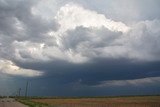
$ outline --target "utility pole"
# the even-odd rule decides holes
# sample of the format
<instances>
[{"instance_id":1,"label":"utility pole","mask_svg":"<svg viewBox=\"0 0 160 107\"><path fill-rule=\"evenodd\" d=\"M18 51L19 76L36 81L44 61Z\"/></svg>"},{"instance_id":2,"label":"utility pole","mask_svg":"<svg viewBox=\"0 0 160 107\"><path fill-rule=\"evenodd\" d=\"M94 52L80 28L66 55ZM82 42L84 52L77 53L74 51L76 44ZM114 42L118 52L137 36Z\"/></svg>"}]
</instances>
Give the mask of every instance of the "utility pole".
<instances>
[{"instance_id":1,"label":"utility pole","mask_svg":"<svg viewBox=\"0 0 160 107\"><path fill-rule=\"evenodd\" d=\"M19 88L18 93L19 98L21 95L21 88Z\"/></svg>"},{"instance_id":2,"label":"utility pole","mask_svg":"<svg viewBox=\"0 0 160 107\"><path fill-rule=\"evenodd\" d=\"M25 94L25 98L27 98L28 88L28 82L27 80L26 87Z\"/></svg>"}]
</instances>

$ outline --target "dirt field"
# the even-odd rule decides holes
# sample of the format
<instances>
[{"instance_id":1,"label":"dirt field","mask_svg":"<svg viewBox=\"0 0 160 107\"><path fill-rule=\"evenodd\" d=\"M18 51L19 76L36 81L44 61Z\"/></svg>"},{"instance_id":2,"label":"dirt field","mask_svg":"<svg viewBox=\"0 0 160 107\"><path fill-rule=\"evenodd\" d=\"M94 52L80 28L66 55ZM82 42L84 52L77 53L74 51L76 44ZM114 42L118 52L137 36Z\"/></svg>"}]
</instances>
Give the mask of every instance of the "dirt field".
<instances>
[{"instance_id":1,"label":"dirt field","mask_svg":"<svg viewBox=\"0 0 160 107\"><path fill-rule=\"evenodd\" d=\"M32 99L32 101L37 102L46 103L50 105L54 105L54 107L160 107L160 96L148 96L144 97L125 97L109 98L87 98L71 99Z\"/></svg>"}]
</instances>

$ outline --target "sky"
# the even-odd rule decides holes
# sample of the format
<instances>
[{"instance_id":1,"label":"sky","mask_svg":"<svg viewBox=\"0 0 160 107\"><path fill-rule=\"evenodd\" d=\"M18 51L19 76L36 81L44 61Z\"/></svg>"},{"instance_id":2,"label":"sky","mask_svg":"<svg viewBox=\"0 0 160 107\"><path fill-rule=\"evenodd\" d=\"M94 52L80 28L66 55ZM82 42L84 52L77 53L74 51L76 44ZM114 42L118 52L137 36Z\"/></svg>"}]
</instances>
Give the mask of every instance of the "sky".
<instances>
[{"instance_id":1,"label":"sky","mask_svg":"<svg viewBox=\"0 0 160 107\"><path fill-rule=\"evenodd\" d=\"M19 88L23 89L20 95L24 95L26 83L29 82L28 95L33 96L91 96L138 95L151 95L160 94L160 0L0 0L0 95L16 95Z\"/></svg>"}]
</instances>

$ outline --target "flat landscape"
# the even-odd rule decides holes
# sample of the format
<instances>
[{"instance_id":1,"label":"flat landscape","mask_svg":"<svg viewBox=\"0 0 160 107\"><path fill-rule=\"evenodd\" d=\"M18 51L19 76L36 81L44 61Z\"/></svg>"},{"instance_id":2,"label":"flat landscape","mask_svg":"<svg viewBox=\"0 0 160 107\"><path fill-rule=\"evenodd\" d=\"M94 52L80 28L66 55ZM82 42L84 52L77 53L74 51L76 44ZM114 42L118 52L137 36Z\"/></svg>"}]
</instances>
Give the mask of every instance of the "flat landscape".
<instances>
[{"instance_id":1,"label":"flat landscape","mask_svg":"<svg viewBox=\"0 0 160 107\"><path fill-rule=\"evenodd\" d=\"M45 103L49 105L51 105L55 107L160 107L160 96L142 96L140 97L119 97L103 98L54 98L42 99L44 98L40 99L32 99L33 102Z\"/></svg>"}]
</instances>

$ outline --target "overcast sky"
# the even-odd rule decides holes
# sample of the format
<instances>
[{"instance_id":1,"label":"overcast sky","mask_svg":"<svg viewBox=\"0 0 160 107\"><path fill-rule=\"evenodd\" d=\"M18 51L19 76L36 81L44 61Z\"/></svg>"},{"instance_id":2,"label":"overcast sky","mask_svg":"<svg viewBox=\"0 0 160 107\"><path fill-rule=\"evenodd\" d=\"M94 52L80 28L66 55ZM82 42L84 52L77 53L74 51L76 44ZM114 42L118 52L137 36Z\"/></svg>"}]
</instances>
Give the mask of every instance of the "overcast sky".
<instances>
[{"instance_id":1,"label":"overcast sky","mask_svg":"<svg viewBox=\"0 0 160 107\"><path fill-rule=\"evenodd\" d=\"M96 96L119 95L135 95L160 94L160 0L0 0L0 95L15 95L19 87L22 88L22 94L24 94L26 82L29 81L29 95L50 96Z\"/></svg>"}]
</instances>

